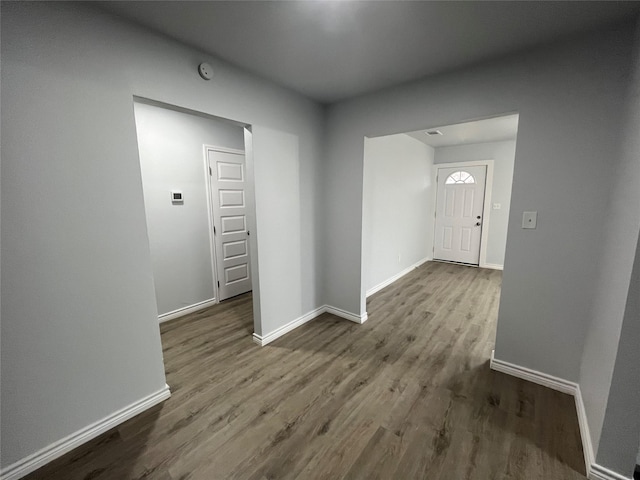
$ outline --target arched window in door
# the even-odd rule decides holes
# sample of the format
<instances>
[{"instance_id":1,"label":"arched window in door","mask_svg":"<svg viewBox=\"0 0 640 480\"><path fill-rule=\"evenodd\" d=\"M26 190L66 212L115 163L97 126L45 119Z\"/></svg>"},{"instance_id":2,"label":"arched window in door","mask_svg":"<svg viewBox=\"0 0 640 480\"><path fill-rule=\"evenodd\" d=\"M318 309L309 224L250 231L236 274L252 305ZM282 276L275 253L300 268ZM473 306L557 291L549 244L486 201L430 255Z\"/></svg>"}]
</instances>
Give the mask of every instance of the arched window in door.
<instances>
[{"instance_id":1,"label":"arched window in door","mask_svg":"<svg viewBox=\"0 0 640 480\"><path fill-rule=\"evenodd\" d=\"M475 184L475 178L470 173L463 171L457 171L448 176L444 184Z\"/></svg>"}]
</instances>

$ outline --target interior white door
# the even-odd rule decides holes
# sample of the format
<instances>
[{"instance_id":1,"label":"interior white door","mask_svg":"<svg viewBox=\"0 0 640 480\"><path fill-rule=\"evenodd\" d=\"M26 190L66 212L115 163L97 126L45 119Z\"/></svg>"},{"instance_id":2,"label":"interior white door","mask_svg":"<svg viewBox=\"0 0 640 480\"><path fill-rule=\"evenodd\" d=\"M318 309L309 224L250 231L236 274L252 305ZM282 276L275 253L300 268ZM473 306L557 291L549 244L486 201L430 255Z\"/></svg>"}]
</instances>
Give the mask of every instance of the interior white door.
<instances>
[{"instance_id":1,"label":"interior white door","mask_svg":"<svg viewBox=\"0 0 640 480\"><path fill-rule=\"evenodd\" d=\"M243 153L236 153L207 149L210 178L210 187L213 217L218 293L220 301L247 292L251 290L249 238L247 216L245 158Z\"/></svg>"},{"instance_id":2,"label":"interior white door","mask_svg":"<svg viewBox=\"0 0 640 480\"><path fill-rule=\"evenodd\" d=\"M482 229L486 174L486 166L438 168L438 173L435 226L434 251L434 259L477 265L479 264L481 233Z\"/></svg>"}]
</instances>

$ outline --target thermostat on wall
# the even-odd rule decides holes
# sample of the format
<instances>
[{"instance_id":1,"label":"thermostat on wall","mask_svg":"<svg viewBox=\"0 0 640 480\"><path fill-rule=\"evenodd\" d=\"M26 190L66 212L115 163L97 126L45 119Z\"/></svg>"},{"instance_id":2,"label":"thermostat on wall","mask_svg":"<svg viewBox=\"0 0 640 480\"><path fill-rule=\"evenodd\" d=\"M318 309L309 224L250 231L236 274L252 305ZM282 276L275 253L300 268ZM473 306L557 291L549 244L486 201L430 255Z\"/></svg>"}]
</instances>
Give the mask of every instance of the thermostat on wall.
<instances>
[{"instance_id":1,"label":"thermostat on wall","mask_svg":"<svg viewBox=\"0 0 640 480\"><path fill-rule=\"evenodd\" d=\"M173 190L171 192L171 200L173 204L180 204L184 203L183 194L181 191Z\"/></svg>"}]
</instances>

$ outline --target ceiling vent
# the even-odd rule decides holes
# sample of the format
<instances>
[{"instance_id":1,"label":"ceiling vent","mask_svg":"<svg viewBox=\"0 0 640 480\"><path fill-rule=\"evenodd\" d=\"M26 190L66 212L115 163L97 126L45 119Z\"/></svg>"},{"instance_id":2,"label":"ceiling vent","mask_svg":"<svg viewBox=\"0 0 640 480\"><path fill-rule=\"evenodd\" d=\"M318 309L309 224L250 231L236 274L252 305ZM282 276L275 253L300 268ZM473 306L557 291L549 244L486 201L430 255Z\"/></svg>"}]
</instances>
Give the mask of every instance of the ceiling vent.
<instances>
[{"instance_id":1,"label":"ceiling vent","mask_svg":"<svg viewBox=\"0 0 640 480\"><path fill-rule=\"evenodd\" d=\"M443 133L441 131L437 130L430 130L425 132L427 136L434 136L443 135Z\"/></svg>"}]
</instances>

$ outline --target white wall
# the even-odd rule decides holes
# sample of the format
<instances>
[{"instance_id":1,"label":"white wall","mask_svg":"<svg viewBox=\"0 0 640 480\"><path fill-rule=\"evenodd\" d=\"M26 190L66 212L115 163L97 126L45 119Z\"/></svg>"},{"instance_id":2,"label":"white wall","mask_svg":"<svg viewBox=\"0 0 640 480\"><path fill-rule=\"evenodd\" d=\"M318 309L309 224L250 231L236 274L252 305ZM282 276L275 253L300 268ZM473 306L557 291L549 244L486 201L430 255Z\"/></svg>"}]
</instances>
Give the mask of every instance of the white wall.
<instances>
[{"instance_id":1,"label":"white wall","mask_svg":"<svg viewBox=\"0 0 640 480\"><path fill-rule=\"evenodd\" d=\"M407 135L401 134L374 138L365 138L364 151L363 212L363 266L366 289L371 290L412 265L424 260L431 255L433 244L432 170L434 149Z\"/></svg>"},{"instance_id":2,"label":"white wall","mask_svg":"<svg viewBox=\"0 0 640 480\"><path fill-rule=\"evenodd\" d=\"M498 211L490 207L489 229L487 243L487 263L496 266L503 266L506 247L507 233L516 146L516 140L441 147L435 149L435 164L494 159L493 184L491 192L491 204L499 203L501 207Z\"/></svg>"},{"instance_id":3,"label":"white wall","mask_svg":"<svg viewBox=\"0 0 640 480\"><path fill-rule=\"evenodd\" d=\"M633 29L617 26L609 31L597 32L537 50L337 104L329 109L326 172L325 285L328 303L359 315L365 311L365 290L361 281L363 138L423 129L431 125L443 125L519 111L519 126L504 275L496 344L496 358L577 382L585 334L597 284L598 268L595 260L602 254L603 231L596 227L605 221L610 185L615 172L622 121L619 114L625 103ZM522 211L538 210L538 229L521 230Z\"/></svg>"},{"instance_id":4,"label":"white wall","mask_svg":"<svg viewBox=\"0 0 640 480\"><path fill-rule=\"evenodd\" d=\"M320 207L318 197L323 127L323 108L295 94L250 76L204 54L81 4L2 2L2 164L2 381L1 404L2 439L1 464L3 468L164 387L163 366L135 129L133 96L140 96L252 125L255 146L252 156L256 187L257 227L253 241L271 246L260 259L260 282L271 297L263 306L259 295L253 295L259 313L256 331L276 328L323 304L317 273ZM281 236L281 226L259 215L275 207L283 218L296 218L298 236ZM204 60L214 65L215 78L207 83L198 76L197 65ZM299 192L294 204L279 202L281 191ZM286 267L271 261L272 255L290 251ZM296 139L296 151L287 144L281 157L280 138ZM262 176L266 168L276 172L288 169L286 176ZM292 162L298 165L297 175L291 173ZM284 313L278 305L292 305Z\"/></svg>"},{"instance_id":5,"label":"white wall","mask_svg":"<svg viewBox=\"0 0 640 480\"><path fill-rule=\"evenodd\" d=\"M212 266L206 184L208 179L205 175L203 144L244 150L244 133L242 127L220 120L203 117L137 102L134 107L145 207L158 312L160 315L197 304L214 298L214 278ZM183 204L172 204L170 196L171 190L181 190L185 199Z\"/></svg>"}]
</instances>

